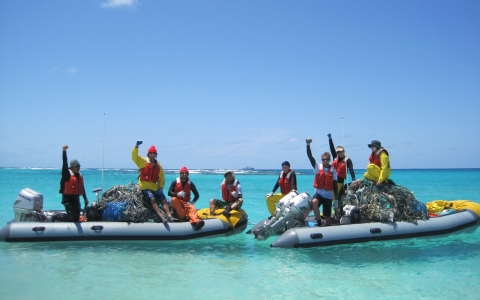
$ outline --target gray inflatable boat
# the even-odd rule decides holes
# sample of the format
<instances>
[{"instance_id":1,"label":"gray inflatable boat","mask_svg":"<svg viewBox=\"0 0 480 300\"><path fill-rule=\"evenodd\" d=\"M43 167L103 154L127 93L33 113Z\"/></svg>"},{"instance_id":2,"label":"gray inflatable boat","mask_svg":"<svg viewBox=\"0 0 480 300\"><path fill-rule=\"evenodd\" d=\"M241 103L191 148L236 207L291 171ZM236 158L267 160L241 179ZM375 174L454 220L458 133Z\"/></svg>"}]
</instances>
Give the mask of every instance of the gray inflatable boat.
<instances>
[{"instance_id":1,"label":"gray inflatable boat","mask_svg":"<svg viewBox=\"0 0 480 300\"><path fill-rule=\"evenodd\" d=\"M11 221L0 230L0 241L11 242L65 241L100 240L183 240L207 237L224 237L240 233L246 229L248 222L248 216L242 210L242 215L233 223L218 218L204 219L205 225L197 231L189 222L159 223L136 223L109 221L63 222L51 222L51 216L63 211L43 211L43 195L31 189L23 189L18 196L14 204L15 219Z\"/></svg>"},{"instance_id":2,"label":"gray inflatable boat","mask_svg":"<svg viewBox=\"0 0 480 300\"><path fill-rule=\"evenodd\" d=\"M474 212L470 210L465 210L451 214L426 220L419 220L415 223L405 222L384 222L350 224L326 226L319 227L313 226L291 228L285 232L272 243L270 247L296 248L325 246L374 241L381 241L419 237L447 235L453 233L467 232L468 233L475 231L479 224L479 216Z\"/></svg>"}]
</instances>

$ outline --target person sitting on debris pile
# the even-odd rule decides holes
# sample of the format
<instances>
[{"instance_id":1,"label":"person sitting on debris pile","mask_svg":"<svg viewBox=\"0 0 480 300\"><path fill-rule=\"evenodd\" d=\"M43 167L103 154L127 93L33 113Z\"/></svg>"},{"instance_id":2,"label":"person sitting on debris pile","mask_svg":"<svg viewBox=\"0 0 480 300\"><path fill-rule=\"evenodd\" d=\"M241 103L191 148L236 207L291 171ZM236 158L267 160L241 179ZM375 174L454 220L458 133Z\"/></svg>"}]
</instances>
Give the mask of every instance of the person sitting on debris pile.
<instances>
[{"instance_id":1,"label":"person sitting on debris pile","mask_svg":"<svg viewBox=\"0 0 480 300\"><path fill-rule=\"evenodd\" d=\"M368 146L372 152L369 158L370 163L367 166L366 171L364 175L365 178L370 180L378 185L382 184L390 178L391 172L390 164L389 159L389 154L386 149L381 146L381 141L373 140Z\"/></svg>"}]
</instances>

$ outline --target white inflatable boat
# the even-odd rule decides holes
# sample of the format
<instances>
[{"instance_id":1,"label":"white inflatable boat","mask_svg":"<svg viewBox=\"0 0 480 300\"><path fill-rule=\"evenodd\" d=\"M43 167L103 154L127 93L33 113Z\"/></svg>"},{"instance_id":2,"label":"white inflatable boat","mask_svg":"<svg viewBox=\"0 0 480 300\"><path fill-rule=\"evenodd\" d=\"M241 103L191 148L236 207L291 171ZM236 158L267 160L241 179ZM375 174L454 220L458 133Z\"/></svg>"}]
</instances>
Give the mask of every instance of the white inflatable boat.
<instances>
[{"instance_id":1,"label":"white inflatable boat","mask_svg":"<svg viewBox=\"0 0 480 300\"><path fill-rule=\"evenodd\" d=\"M51 222L51 216L61 211L42 211L43 201L43 195L31 189L24 189L19 194L14 205L15 218L0 230L0 241L11 242L63 241L100 240L182 240L206 237L217 237L228 236L243 232L246 228L248 221L248 217L243 211L235 222L227 222L221 219L204 219L205 225L197 232L189 222L159 223L135 223L108 221L66 222Z\"/></svg>"}]
</instances>

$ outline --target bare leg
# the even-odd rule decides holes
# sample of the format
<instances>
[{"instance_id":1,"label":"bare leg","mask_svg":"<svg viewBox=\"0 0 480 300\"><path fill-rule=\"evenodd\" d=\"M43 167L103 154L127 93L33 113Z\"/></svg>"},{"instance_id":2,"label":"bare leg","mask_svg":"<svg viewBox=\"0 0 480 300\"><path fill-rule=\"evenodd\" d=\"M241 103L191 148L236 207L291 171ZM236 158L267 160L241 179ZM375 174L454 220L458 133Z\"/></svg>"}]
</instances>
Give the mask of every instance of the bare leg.
<instances>
[{"instance_id":1,"label":"bare leg","mask_svg":"<svg viewBox=\"0 0 480 300\"><path fill-rule=\"evenodd\" d=\"M151 205L153 209L157 215L160 219L160 220L164 221L163 215L162 214L155 200L155 198L151 198L150 201L151 199Z\"/></svg>"},{"instance_id":2,"label":"bare leg","mask_svg":"<svg viewBox=\"0 0 480 300\"><path fill-rule=\"evenodd\" d=\"M168 218L171 218L172 217L169 206L168 205L168 201L165 199L162 200L163 207L165 211Z\"/></svg>"},{"instance_id":3,"label":"bare leg","mask_svg":"<svg viewBox=\"0 0 480 300\"><path fill-rule=\"evenodd\" d=\"M312 201L312 205L315 216L316 221L317 220L320 220L319 203L318 199L314 198Z\"/></svg>"},{"instance_id":4,"label":"bare leg","mask_svg":"<svg viewBox=\"0 0 480 300\"><path fill-rule=\"evenodd\" d=\"M216 208L215 204L215 200L213 199L211 199L210 202L210 215L214 215L215 210Z\"/></svg>"},{"instance_id":5,"label":"bare leg","mask_svg":"<svg viewBox=\"0 0 480 300\"><path fill-rule=\"evenodd\" d=\"M331 217L325 217L326 222L326 226L330 226L331 224Z\"/></svg>"}]
</instances>

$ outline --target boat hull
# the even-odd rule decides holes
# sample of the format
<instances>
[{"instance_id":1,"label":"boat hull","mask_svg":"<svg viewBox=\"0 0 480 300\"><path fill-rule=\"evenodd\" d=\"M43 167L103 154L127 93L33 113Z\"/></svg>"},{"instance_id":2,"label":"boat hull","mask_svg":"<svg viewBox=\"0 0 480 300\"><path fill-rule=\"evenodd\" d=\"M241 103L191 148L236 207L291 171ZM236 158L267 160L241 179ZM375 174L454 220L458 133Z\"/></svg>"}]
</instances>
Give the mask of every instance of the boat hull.
<instances>
[{"instance_id":1,"label":"boat hull","mask_svg":"<svg viewBox=\"0 0 480 300\"><path fill-rule=\"evenodd\" d=\"M479 216L474 212L470 210L464 210L457 213L435 218L431 218L427 220L420 220L415 223L403 222L368 223L339 225L324 227L302 227L289 229L270 245L272 247L295 248L326 246L374 241L380 241L420 237L447 235L452 233L469 232L475 231L479 224Z\"/></svg>"},{"instance_id":2,"label":"boat hull","mask_svg":"<svg viewBox=\"0 0 480 300\"><path fill-rule=\"evenodd\" d=\"M11 242L66 241L99 240L184 240L207 237L217 237L228 236L243 232L246 228L248 221L245 215L234 227L226 222L218 219L205 219L205 226L196 232L193 227L189 222L174 223L138 223L98 221L84 222L18 222L12 221L0 230L0 241Z\"/></svg>"}]
</instances>

